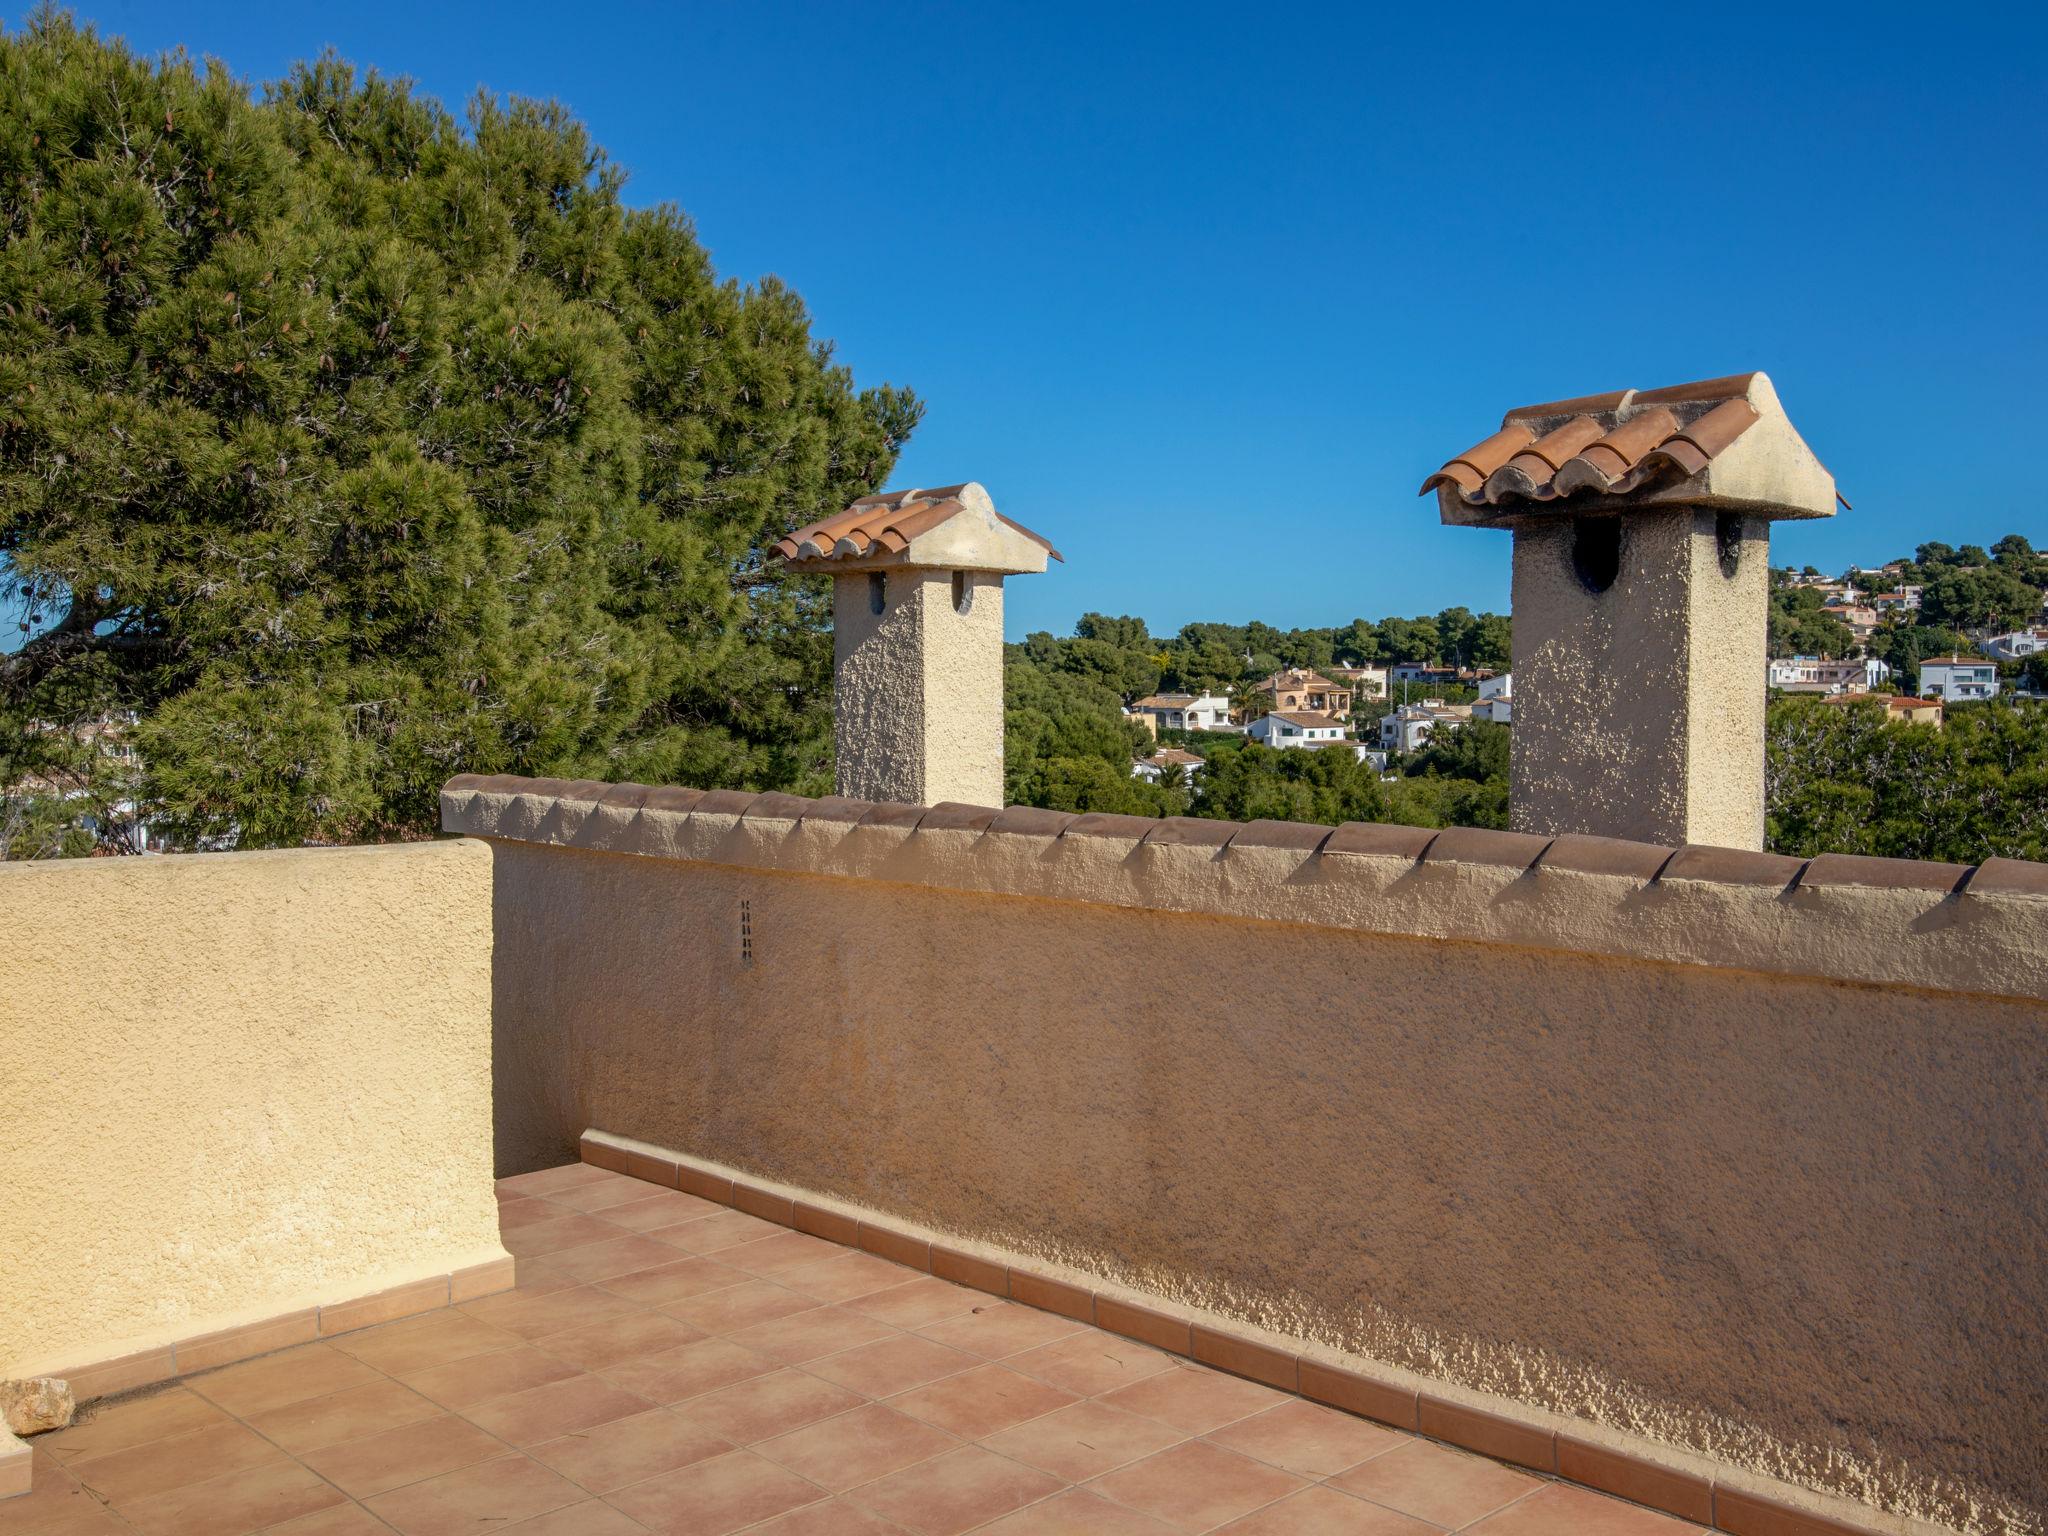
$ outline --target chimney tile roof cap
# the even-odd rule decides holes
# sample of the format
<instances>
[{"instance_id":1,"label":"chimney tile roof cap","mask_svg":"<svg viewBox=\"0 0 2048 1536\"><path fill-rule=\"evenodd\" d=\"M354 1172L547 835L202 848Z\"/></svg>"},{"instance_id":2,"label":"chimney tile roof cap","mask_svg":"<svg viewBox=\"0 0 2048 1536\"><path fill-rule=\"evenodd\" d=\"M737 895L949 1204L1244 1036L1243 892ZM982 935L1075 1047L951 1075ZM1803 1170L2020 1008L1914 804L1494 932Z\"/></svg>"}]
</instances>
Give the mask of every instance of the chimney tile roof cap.
<instances>
[{"instance_id":1,"label":"chimney tile roof cap","mask_svg":"<svg viewBox=\"0 0 2048 1536\"><path fill-rule=\"evenodd\" d=\"M897 566L948 568L1011 574L1044 571L1048 559L1064 561L1046 538L997 512L985 488L974 482L930 489L912 488L879 492L856 500L840 513L798 529L777 541L768 553L796 570L840 573Z\"/></svg>"},{"instance_id":2,"label":"chimney tile roof cap","mask_svg":"<svg viewBox=\"0 0 2048 1536\"><path fill-rule=\"evenodd\" d=\"M1529 517L1550 514L1614 513L1662 505L1682 505L1778 518L1831 516L1839 497L1831 477L1787 420L1767 374L1756 372L1644 391L1626 390L1512 408L1497 432L1450 460L1423 482L1421 493L1436 490L1444 523L1508 527Z\"/></svg>"}]
</instances>

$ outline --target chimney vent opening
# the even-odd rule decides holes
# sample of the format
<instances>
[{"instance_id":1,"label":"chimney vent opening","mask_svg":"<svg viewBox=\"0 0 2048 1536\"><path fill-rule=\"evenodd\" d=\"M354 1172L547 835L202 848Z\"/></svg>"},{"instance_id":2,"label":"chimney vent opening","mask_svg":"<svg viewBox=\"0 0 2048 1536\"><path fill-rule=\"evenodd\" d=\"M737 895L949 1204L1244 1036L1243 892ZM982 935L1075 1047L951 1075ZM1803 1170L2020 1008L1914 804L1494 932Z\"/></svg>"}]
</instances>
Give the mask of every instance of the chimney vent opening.
<instances>
[{"instance_id":1,"label":"chimney vent opening","mask_svg":"<svg viewBox=\"0 0 2048 1536\"><path fill-rule=\"evenodd\" d=\"M1737 574L1743 545L1745 520L1741 514L1732 512L1717 513L1715 529L1719 564L1724 578L1732 579Z\"/></svg>"},{"instance_id":2,"label":"chimney vent opening","mask_svg":"<svg viewBox=\"0 0 2048 1536\"><path fill-rule=\"evenodd\" d=\"M971 610L973 599L973 587L967 572L955 570L952 574L952 598L955 612L964 615Z\"/></svg>"},{"instance_id":3,"label":"chimney vent opening","mask_svg":"<svg viewBox=\"0 0 2048 1536\"><path fill-rule=\"evenodd\" d=\"M868 579L869 606L871 614L878 616L884 613L886 605L886 575L882 572L871 572Z\"/></svg>"},{"instance_id":4,"label":"chimney vent opening","mask_svg":"<svg viewBox=\"0 0 2048 1536\"><path fill-rule=\"evenodd\" d=\"M1622 529L1620 517L1574 517L1571 528L1571 558L1575 574L1586 591L1596 595L1605 592L1617 578L1620 569Z\"/></svg>"}]
</instances>

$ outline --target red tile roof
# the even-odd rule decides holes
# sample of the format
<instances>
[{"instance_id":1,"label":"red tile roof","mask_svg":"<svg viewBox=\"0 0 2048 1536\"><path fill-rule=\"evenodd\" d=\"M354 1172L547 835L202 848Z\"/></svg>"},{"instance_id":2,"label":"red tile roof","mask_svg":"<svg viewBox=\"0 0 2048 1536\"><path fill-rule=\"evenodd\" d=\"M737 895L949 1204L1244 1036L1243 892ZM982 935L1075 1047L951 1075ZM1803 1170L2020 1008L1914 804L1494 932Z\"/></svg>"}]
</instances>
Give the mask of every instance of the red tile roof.
<instances>
[{"instance_id":1,"label":"red tile roof","mask_svg":"<svg viewBox=\"0 0 2048 1536\"><path fill-rule=\"evenodd\" d=\"M1500 431L1451 460L1422 484L1422 495L1449 484L1472 506L1500 505L1514 500L1547 501L1585 490L1601 494L1625 494L1664 476L1679 480L1698 473L1761 418L1748 398L1753 373L1647 391L1630 390L1521 407L1508 411Z\"/></svg>"},{"instance_id":2,"label":"red tile roof","mask_svg":"<svg viewBox=\"0 0 2048 1536\"><path fill-rule=\"evenodd\" d=\"M970 484L965 482L947 487L879 492L857 500L840 513L792 532L772 546L772 552L787 560L846 558L864 558L874 553L902 554L914 537L938 527L966 509L960 495ZM1064 560L1058 551L1042 536L996 512L998 521L1042 546L1054 560Z\"/></svg>"}]
</instances>

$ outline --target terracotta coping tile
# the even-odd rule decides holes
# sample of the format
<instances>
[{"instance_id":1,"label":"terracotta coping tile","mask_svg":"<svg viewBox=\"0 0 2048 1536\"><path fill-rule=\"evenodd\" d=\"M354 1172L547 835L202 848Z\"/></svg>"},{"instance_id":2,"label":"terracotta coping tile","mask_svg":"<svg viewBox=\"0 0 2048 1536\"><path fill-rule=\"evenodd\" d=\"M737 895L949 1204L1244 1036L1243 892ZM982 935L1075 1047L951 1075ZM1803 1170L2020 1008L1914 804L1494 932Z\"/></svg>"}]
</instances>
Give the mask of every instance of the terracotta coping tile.
<instances>
[{"instance_id":1,"label":"terracotta coping tile","mask_svg":"<svg viewBox=\"0 0 2048 1536\"><path fill-rule=\"evenodd\" d=\"M1110 837L1141 841L1158 825L1155 818L1108 813L1090 812L1081 815L1069 822L1061 835L1065 837Z\"/></svg>"},{"instance_id":2,"label":"terracotta coping tile","mask_svg":"<svg viewBox=\"0 0 2048 1536\"><path fill-rule=\"evenodd\" d=\"M1305 1397L1377 1421L1412 1431L1419 1422L1419 1399L1416 1390L1393 1387L1352 1372L1303 1358L1298 1362L1299 1389Z\"/></svg>"},{"instance_id":3,"label":"terracotta coping tile","mask_svg":"<svg viewBox=\"0 0 2048 1536\"><path fill-rule=\"evenodd\" d=\"M1311 851L1319 850L1332 834L1333 829L1327 826L1265 819L1256 819L1240 825L1229 846L1234 847L1262 847Z\"/></svg>"},{"instance_id":4,"label":"terracotta coping tile","mask_svg":"<svg viewBox=\"0 0 2048 1536\"><path fill-rule=\"evenodd\" d=\"M793 822L800 821L814 804L809 798L780 792L767 792L756 797L742 814L745 820L760 820L781 819Z\"/></svg>"},{"instance_id":5,"label":"terracotta coping tile","mask_svg":"<svg viewBox=\"0 0 2048 1536\"><path fill-rule=\"evenodd\" d=\"M1192 1328L1193 1357L1206 1364L1290 1392L1298 1387L1298 1359L1291 1353L1217 1332L1202 1326Z\"/></svg>"},{"instance_id":6,"label":"terracotta coping tile","mask_svg":"<svg viewBox=\"0 0 2048 1536\"><path fill-rule=\"evenodd\" d=\"M934 1244L930 1251L931 1273L936 1277L998 1296L1009 1296L1010 1272L1005 1265L939 1246Z\"/></svg>"},{"instance_id":7,"label":"terracotta coping tile","mask_svg":"<svg viewBox=\"0 0 2048 1536\"><path fill-rule=\"evenodd\" d=\"M678 1171L678 1189L722 1205L731 1205L733 1183L730 1179L680 1164Z\"/></svg>"},{"instance_id":8,"label":"terracotta coping tile","mask_svg":"<svg viewBox=\"0 0 2048 1536\"><path fill-rule=\"evenodd\" d=\"M930 1247L929 1242L862 1221L859 1225L859 1245L861 1249L915 1270L930 1271Z\"/></svg>"},{"instance_id":9,"label":"terracotta coping tile","mask_svg":"<svg viewBox=\"0 0 2048 1536\"><path fill-rule=\"evenodd\" d=\"M731 1203L734 1208L749 1215L787 1227L794 1226L794 1200L790 1197L776 1195L768 1191L735 1181L732 1187Z\"/></svg>"},{"instance_id":10,"label":"terracotta coping tile","mask_svg":"<svg viewBox=\"0 0 2048 1536\"><path fill-rule=\"evenodd\" d=\"M1053 1312L1087 1323L1093 1323L1095 1298L1092 1292L1061 1281L1020 1272L1013 1268L1010 1272L1010 1298L1027 1305Z\"/></svg>"},{"instance_id":11,"label":"terracotta coping tile","mask_svg":"<svg viewBox=\"0 0 2048 1536\"><path fill-rule=\"evenodd\" d=\"M1338 826L1325 841L1321 851L1325 856L1335 854L1392 857L1419 861L1439 833L1436 829L1367 822L1348 822Z\"/></svg>"},{"instance_id":12,"label":"terracotta coping tile","mask_svg":"<svg viewBox=\"0 0 2048 1536\"><path fill-rule=\"evenodd\" d=\"M793 1204L791 1223L795 1230L823 1238L850 1248L858 1248L858 1222L856 1218L798 1201Z\"/></svg>"},{"instance_id":13,"label":"terracotta coping tile","mask_svg":"<svg viewBox=\"0 0 2048 1536\"><path fill-rule=\"evenodd\" d=\"M1422 1434L1501 1460L1544 1471L1556 1470L1555 1436L1551 1431L1538 1429L1503 1416L1464 1406L1423 1392L1419 1400L1419 1429Z\"/></svg>"},{"instance_id":14,"label":"terracotta coping tile","mask_svg":"<svg viewBox=\"0 0 2048 1536\"><path fill-rule=\"evenodd\" d=\"M1148 845L1177 845L1219 847L1226 845L1235 833L1238 824L1208 819L1175 816L1161 819L1143 841Z\"/></svg>"},{"instance_id":15,"label":"terracotta coping tile","mask_svg":"<svg viewBox=\"0 0 2048 1536\"><path fill-rule=\"evenodd\" d=\"M1191 1324L1146 1307L1099 1295L1096 1299L1096 1326L1183 1357L1192 1357L1194 1352Z\"/></svg>"},{"instance_id":16,"label":"terracotta coping tile","mask_svg":"<svg viewBox=\"0 0 2048 1536\"><path fill-rule=\"evenodd\" d=\"M1552 839L1532 834L1472 827L1451 827L1443 830L1432 840L1422 855L1423 862L1433 864L1449 862L1492 865L1527 871L1541 856Z\"/></svg>"},{"instance_id":17,"label":"terracotta coping tile","mask_svg":"<svg viewBox=\"0 0 2048 1536\"><path fill-rule=\"evenodd\" d=\"M1722 399L1735 396L1746 396L1756 373L1750 372L1635 392L1634 403L1638 405L1658 403L1683 403Z\"/></svg>"},{"instance_id":18,"label":"terracotta coping tile","mask_svg":"<svg viewBox=\"0 0 2048 1536\"><path fill-rule=\"evenodd\" d=\"M1777 1502L1716 1485L1714 1492L1713 1525L1736 1536L1868 1536L1869 1527L1848 1524Z\"/></svg>"},{"instance_id":19,"label":"terracotta coping tile","mask_svg":"<svg viewBox=\"0 0 2048 1536\"><path fill-rule=\"evenodd\" d=\"M1927 861L1840 854L1821 854L1810 861L1798 881L1799 889L1853 886L1899 890L1919 890L1946 893L1955 891L1969 871L1968 866Z\"/></svg>"},{"instance_id":20,"label":"terracotta coping tile","mask_svg":"<svg viewBox=\"0 0 2048 1536\"><path fill-rule=\"evenodd\" d=\"M651 786L633 782L615 783L599 797L599 804L607 807L625 809L637 809L642 807L652 790Z\"/></svg>"},{"instance_id":21,"label":"terracotta coping tile","mask_svg":"<svg viewBox=\"0 0 2048 1536\"><path fill-rule=\"evenodd\" d=\"M1539 870L1555 869L1583 873L1635 877L1646 881L1654 879L1675 851L1669 847L1615 838L1575 834L1567 834L1554 838L1538 862Z\"/></svg>"},{"instance_id":22,"label":"terracotta coping tile","mask_svg":"<svg viewBox=\"0 0 2048 1536\"><path fill-rule=\"evenodd\" d=\"M1663 866L1659 880L1685 879L1786 889L1798 880L1805 866L1805 861L1795 857L1705 845L1685 845Z\"/></svg>"},{"instance_id":23,"label":"terracotta coping tile","mask_svg":"<svg viewBox=\"0 0 2048 1536\"><path fill-rule=\"evenodd\" d=\"M608 781L589 779L581 779L569 781L554 781L557 787L550 791L554 798L583 802L594 804L600 801L608 790L613 787Z\"/></svg>"},{"instance_id":24,"label":"terracotta coping tile","mask_svg":"<svg viewBox=\"0 0 2048 1536\"><path fill-rule=\"evenodd\" d=\"M693 810L705 796L705 791L679 786L661 786L651 790L643 802L643 810L687 813Z\"/></svg>"},{"instance_id":25,"label":"terracotta coping tile","mask_svg":"<svg viewBox=\"0 0 2048 1536\"><path fill-rule=\"evenodd\" d=\"M1010 806L1001 811L989 825L988 830L995 833L1052 838L1060 836L1070 824L1078 818L1075 814L1025 806Z\"/></svg>"},{"instance_id":26,"label":"terracotta coping tile","mask_svg":"<svg viewBox=\"0 0 2048 1536\"><path fill-rule=\"evenodd\" d=\"M860 820L859 825L870 826L915 829L929 813L926 807L887 802L877 802Z\"/></svg>"},{"instance_id":27,"label":"terracotta coping tile","mask_svg":"<svg viewBox=\"0 0 2048 1536\"><path fill-rule=\"evenodd\" d=\"M454 794L481 791L498 776L469 773L456 775L445 781L441 789L442 794Z\"/></svg>"},{"instance_id":28,"label":"terracotta coping tile","mask_svg":"<svg viewBox=\"0 0 2048 1536\"><path fill-rule=\"evenodd\" d=\"M715 790L705 793L693 808L692 814L742 816L759 796L756 792L736 790Z\"/></svg>"},{"instance_id":29,"label":"terracotta coping tile","mask_svg":"<svg viewBox=\"0 0 2048 1536\"><path fill-rule=\"evenodd\" d=\"M2048 863L1993 856L1985 860L1970 877L1964 889L1967 893L1983 895L2021 895L2048 896Z\"/></svg>"},{"instance_id":30,"label":"terracotta coping tile","mask_svg":"<svg viewBox=\"0 0 2048 1536\"><path fill-rule=\"evenodd\" d=\"M873 802L831 795L812 800L802 819L806 822L858 823L877 807Z\"/></svg>"},{"instance_id":31,"label":"terracotta coping tile","mask_svg":"<svg viewBox=\"0 0 2048 1536\"><path fill-rule=\"evenodd\" d=\"M958 802L943 802L927 810L918 825L919 831L952 830L985 831L1001 812L995 808L975 806Z\"/></svg>"},{"instance_id":32,"label":"terracotta coping tile","mask_svg":"<svg viewBox=\"0 0 2048 1536\"><path fill-rule=\"evenodd\" d=\"M1712 1483L1706 1477L1656 1465L1562 1433L1557 1438L1558 1473L1569 1480L1705 1525L1713 1519Z\"/></svg>"}]
</instances>

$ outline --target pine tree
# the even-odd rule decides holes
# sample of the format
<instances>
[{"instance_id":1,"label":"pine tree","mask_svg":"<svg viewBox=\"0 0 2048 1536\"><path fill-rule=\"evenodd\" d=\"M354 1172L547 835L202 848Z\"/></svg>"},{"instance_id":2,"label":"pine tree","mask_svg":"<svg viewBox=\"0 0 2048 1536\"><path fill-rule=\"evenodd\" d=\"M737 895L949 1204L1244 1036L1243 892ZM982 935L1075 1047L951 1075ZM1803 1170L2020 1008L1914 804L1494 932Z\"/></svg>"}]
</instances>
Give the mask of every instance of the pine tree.
<instances>
[{"instance_id":1,"label":"pine tree","mask_svg":"<svg viewBox=\"0 0 2048 1536\"><path fill-rule=\"evenodd\" d=\"M881 485L922 409L909 391L855 388L786 286L722 283L678 210L626 208L620 172L559 105L478 95L461 121L405 83L323 56L261 92L177 53L150 63L47 8L0 42L0 571L28 611L26 644L0 659L0 795L95 719L133 717L144 803L185 842L232 837L244 846L428 835L439 784L458 771L493 771L823 790L830 782L830 648L822 583L763 571L764 543Z\"/></svg>"}]
</instances>

